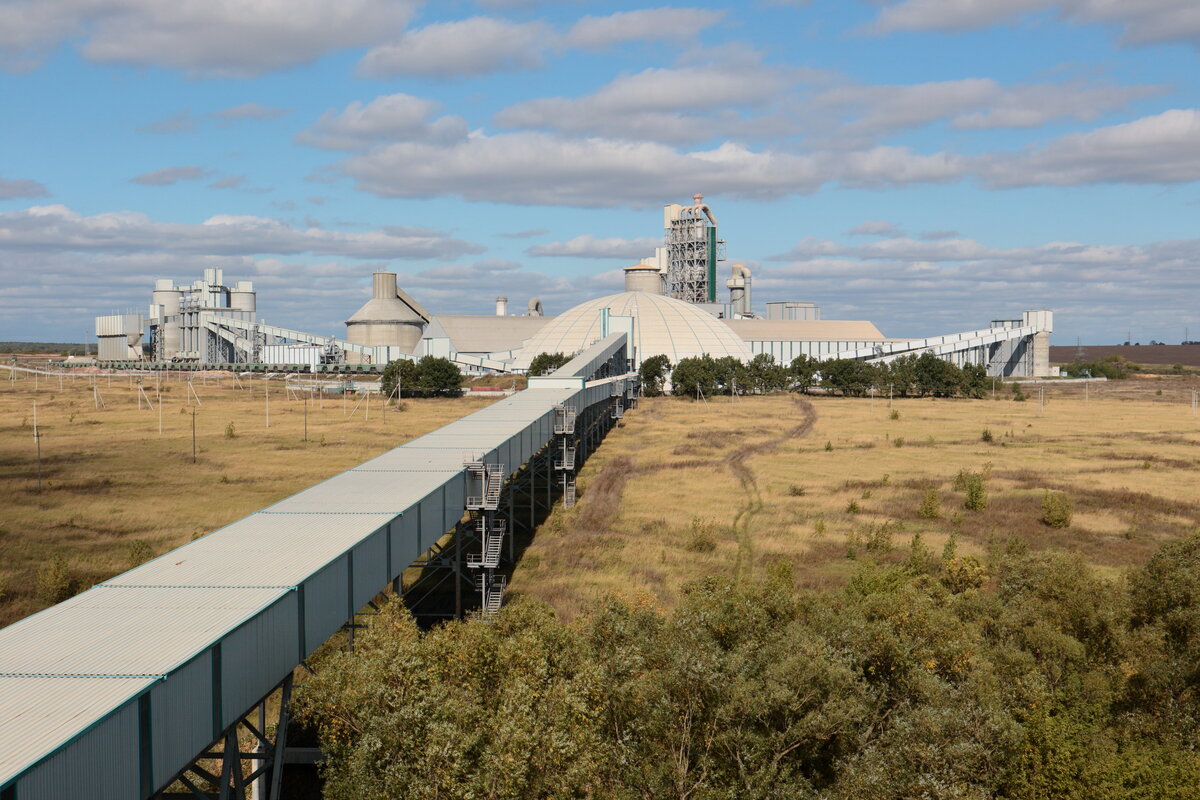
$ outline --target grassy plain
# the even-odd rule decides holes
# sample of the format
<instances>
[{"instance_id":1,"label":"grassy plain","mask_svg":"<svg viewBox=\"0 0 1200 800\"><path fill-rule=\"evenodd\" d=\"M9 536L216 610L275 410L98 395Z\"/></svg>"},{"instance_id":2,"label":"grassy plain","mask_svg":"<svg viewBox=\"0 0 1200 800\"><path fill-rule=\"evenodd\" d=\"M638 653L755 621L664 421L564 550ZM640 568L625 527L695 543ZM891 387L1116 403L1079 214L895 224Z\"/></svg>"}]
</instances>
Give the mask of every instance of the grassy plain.
<instances>
[{"instance_id":1,"label":"grassy plain","mask_svg":"<svg viewBox=\"0 0 1200 800\"><path fill-rule=\"evenodd\" d=\"M24 373L14 382L0 372L0 627L49 604L38 594L38 576L56 556L62 558L73 582L82 589L128 568L132 563L175 547L494 401L484 398L404 400L403 410L382 412L377 397L354 408L360 397L325 396L307 401L307 443L304 439L305 393L287 393L282 380L242 379L240 389L230 379L191 375L200 404L191 398L186 379L171 378L162 384L161 435L155 378L146 379L145 388L155 408L139 407L136 387L127 376L98 379L98 389L107 407L96 410L91 377L39 378ZM32 406L36 400L42 457L43 488L39 492ZM195 416L198 450L195 464L192 458L192 410Z\"/></svg>"},{"instance_id":2,"label":"grassy plain","mask_svg":"<svg viewBox=\"0 0 1200 800\"><path fill-rule=\"evenodd\" d=\"M639 596L663 606L673 605L684 583L711 574L758 575L771 560L788 559L802 585L820 589L844 584L862 558L898 561L906 556L915 533L938 555L953 536L957 554L985 556L988 548L1020 536L1032 549L1057 548L1077 551L1109 573L1144 563L1162 542L1179 538L1200 527L1200 420L1191 413L1191 393L1200 383L1190 377L1118 381L1088 386L1065 384L1046 388L1044 407L1034 386L1023 403L1002 391L996 400L896 399L889 408L887 399L779 396L711 400L706 404L670 397L643 401L605 441L579 474L580 502L571 510L556 509L518 565L509 588L548 601L564 616L574 616L604 595ZM959 470L984 473L988 503L982 511L969 511L954 483ZM1041 520L1045 491L1065 492L1074 507L1070 527L1052 528ZM922 516L922 503L932 492L938 516Z\"/></svg>"}]
</instances>

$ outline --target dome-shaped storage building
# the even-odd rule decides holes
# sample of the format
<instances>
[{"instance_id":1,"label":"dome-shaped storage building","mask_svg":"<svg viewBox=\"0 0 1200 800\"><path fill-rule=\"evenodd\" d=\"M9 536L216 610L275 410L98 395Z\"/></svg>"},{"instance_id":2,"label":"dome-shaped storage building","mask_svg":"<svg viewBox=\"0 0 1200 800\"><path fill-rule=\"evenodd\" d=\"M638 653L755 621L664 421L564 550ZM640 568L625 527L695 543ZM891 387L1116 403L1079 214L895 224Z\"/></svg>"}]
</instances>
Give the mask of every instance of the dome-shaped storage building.
<instances>
[{"instance_id":1,"label":"dome-shaped storage building","mask_svg":"<svg viewBox=\"0 0 1200 800\"><path fill-rule=\"evenodd\" d=\"M601 311L606 308L612 317L633 317L632 343L638 361L660 354L666 355L674 365L682 359L708 354L716 358L730 356L746 362L752 357L747 344L722 321L691 304L659 294L637 291L628 291L582 303L554 318L527 342L513 365L515 369L527 369L532 359L542 353L577 353L601 338Z\"/></svg>"}]
</instances>

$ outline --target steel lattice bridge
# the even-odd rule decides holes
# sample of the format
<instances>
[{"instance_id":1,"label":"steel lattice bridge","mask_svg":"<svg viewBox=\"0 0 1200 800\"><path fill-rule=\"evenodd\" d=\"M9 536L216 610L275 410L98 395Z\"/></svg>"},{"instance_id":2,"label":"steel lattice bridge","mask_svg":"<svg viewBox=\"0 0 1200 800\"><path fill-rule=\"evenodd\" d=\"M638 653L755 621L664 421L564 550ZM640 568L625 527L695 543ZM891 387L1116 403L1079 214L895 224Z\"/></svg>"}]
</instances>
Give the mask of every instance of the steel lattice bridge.
<instances>
[{"instance_id":1,"label":"steel lattice bridge","mask_svg":"<svg viewBox=\"0 0 1200 800\"><path fill-rule=\"evenodd\" d=\"M463 613L463 591L478 591L482 614L494 613L501 603L516 531L531 534L538 513L546 513L558 497L573 503L575 471L637 397L624 333L616 333L593 345L551 376L529 379L529 388L359 465L0 631L0 800L59 800L70 797L121 800L172 796L239 797L278 798L284 763L317 755L289 751L286 734L293 673L319 645L344 628L353 636L355 618L381 593L401 591L400 575L414 563L453 589L457 613ZM439 587L433 578L407 590L405 601L416 603ZM280 708L270 736L266 718L267 698ZM255 745L242 752L238 737Z\"/></svg>"}]
</instances>

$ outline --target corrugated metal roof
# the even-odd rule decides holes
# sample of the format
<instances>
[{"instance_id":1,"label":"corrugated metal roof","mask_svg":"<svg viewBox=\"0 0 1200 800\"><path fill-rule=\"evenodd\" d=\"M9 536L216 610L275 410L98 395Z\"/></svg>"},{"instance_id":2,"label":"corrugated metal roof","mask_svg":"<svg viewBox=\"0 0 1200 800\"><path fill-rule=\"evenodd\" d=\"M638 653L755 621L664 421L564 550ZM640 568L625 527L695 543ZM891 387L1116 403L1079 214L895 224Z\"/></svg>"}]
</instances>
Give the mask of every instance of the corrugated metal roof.
<instances>
[{"instance_id":1,"label":"corrugated metal roof","mask_svg":"<svg viewBox=\"0 0 1200 800\"><path fill-rule=\"evenodd\" d=\"M877 341L885 338L875 325L868 321L838 320L735 320L725 319L724 323L745 341Z\"/></svg>"},{"instance_id":2,"label":"corrugated metal roof","mask_svg":"<svg viewBox=\"0 0 1200 800\"><path fill-rule=\"evenodd\" d=\"M270 514L256 513L105 582L103 586L294 586L393 519L393 514Z\"/></svg>"},{"instance_id":3,"label":"corrugated metal roof","mask_svg":"<svg viewBox=\"0 0 1200 800\"><path fill-rule=\"evenodd\" d=\"M14 777L26 767L54 751L61 743L69 741L83 732L108 713L153 684L154 679L110 678L0 678L0 786Z\"/></svg>"},{"instance_id":4,"label":"corrugated metal roof","mask_svg":"<svg viewBox=\"0 0 1200 800\"><path fill-rule=\"evenodd\" d=\"M450 339L455 351L465 353L490 353L520 348L524 342L543 328L554 317L463 315L436 315L434 319Z\"/></svg>"},{"instance_id":5,"label":"corrugated metal roof","mask_svg":"<svg viewBox=\"0 0 1200 800\"><path fill-rule=\"evenodd\" d=\"M173 587L128 588L102 585L7 627L0 650L0 675L146 676L163 674L184 663L290 590L277 588L207 588Z\"/></svg>"}]
</instances>

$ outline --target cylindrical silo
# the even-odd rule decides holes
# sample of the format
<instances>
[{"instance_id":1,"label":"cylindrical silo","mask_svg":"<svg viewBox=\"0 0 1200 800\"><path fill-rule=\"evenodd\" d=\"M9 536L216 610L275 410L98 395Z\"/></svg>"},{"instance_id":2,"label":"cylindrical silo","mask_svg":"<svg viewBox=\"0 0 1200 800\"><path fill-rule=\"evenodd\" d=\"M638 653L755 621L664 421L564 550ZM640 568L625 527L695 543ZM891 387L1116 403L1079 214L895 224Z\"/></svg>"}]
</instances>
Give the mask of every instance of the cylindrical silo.
<instances>
[{"instance_id":1,"label":"cylindrical silo","mask_svg":"<svg viewBox=\"0 0 1200 800\"><path fill-rule=\"evenodd\" d=\"M507 316L508 310L508 297L501 296L496 298L495 313L496 316Z\"/></svg>"},{"instance_id":2,"label":"cylindrical silo","mask_svg":"<svg viewBox=\"0 0 1200 800\"><path fill-rule=\"evenodd\" d=\"M625 281L625 292L645 292L653 294L663 294L663 278L658 266L640 263L629 266L624 269Z\"/></svg>"},{"instance_id":3,"label":"cylindrical silo","mask_svg":"<svg viewBox=\"0 0 1200 800\"><path fill-rule=\"evenodd\" d=\"M400 347L405 353L412 353L420 341L424 328L425 319L399 297L397 291L397 275L390 272L376 272L373 276L373 297L365 304L347 321L347 340L352 343L373 346L384 345Z\"/></svg>"},{"instance_id":4,"label":"cylindrical silo","mask_svg":"<svg viewBox=\"0 0 1200 800\"><path fill-rule=\"evenodd\" d=\"M159 279L156 283L152 296L152 303L160 307L161 315L159 321L158 334L162 340L161 356L165 359L173 358L180 352L182 333L179 315L183 291L174 287L171 279Z\"/></svg>"},{"instance_id":5,"label":"cylindrical silo","mask_svg":"<svg viewBox=\"0 0 1200 800\"><path fill-rule=\"evenodd\" d=\"M230 293L230 308L237 311L256 312L256 294L253 288L253 283L249 281L238 281Z\"/></svg>"}]
</instances>

